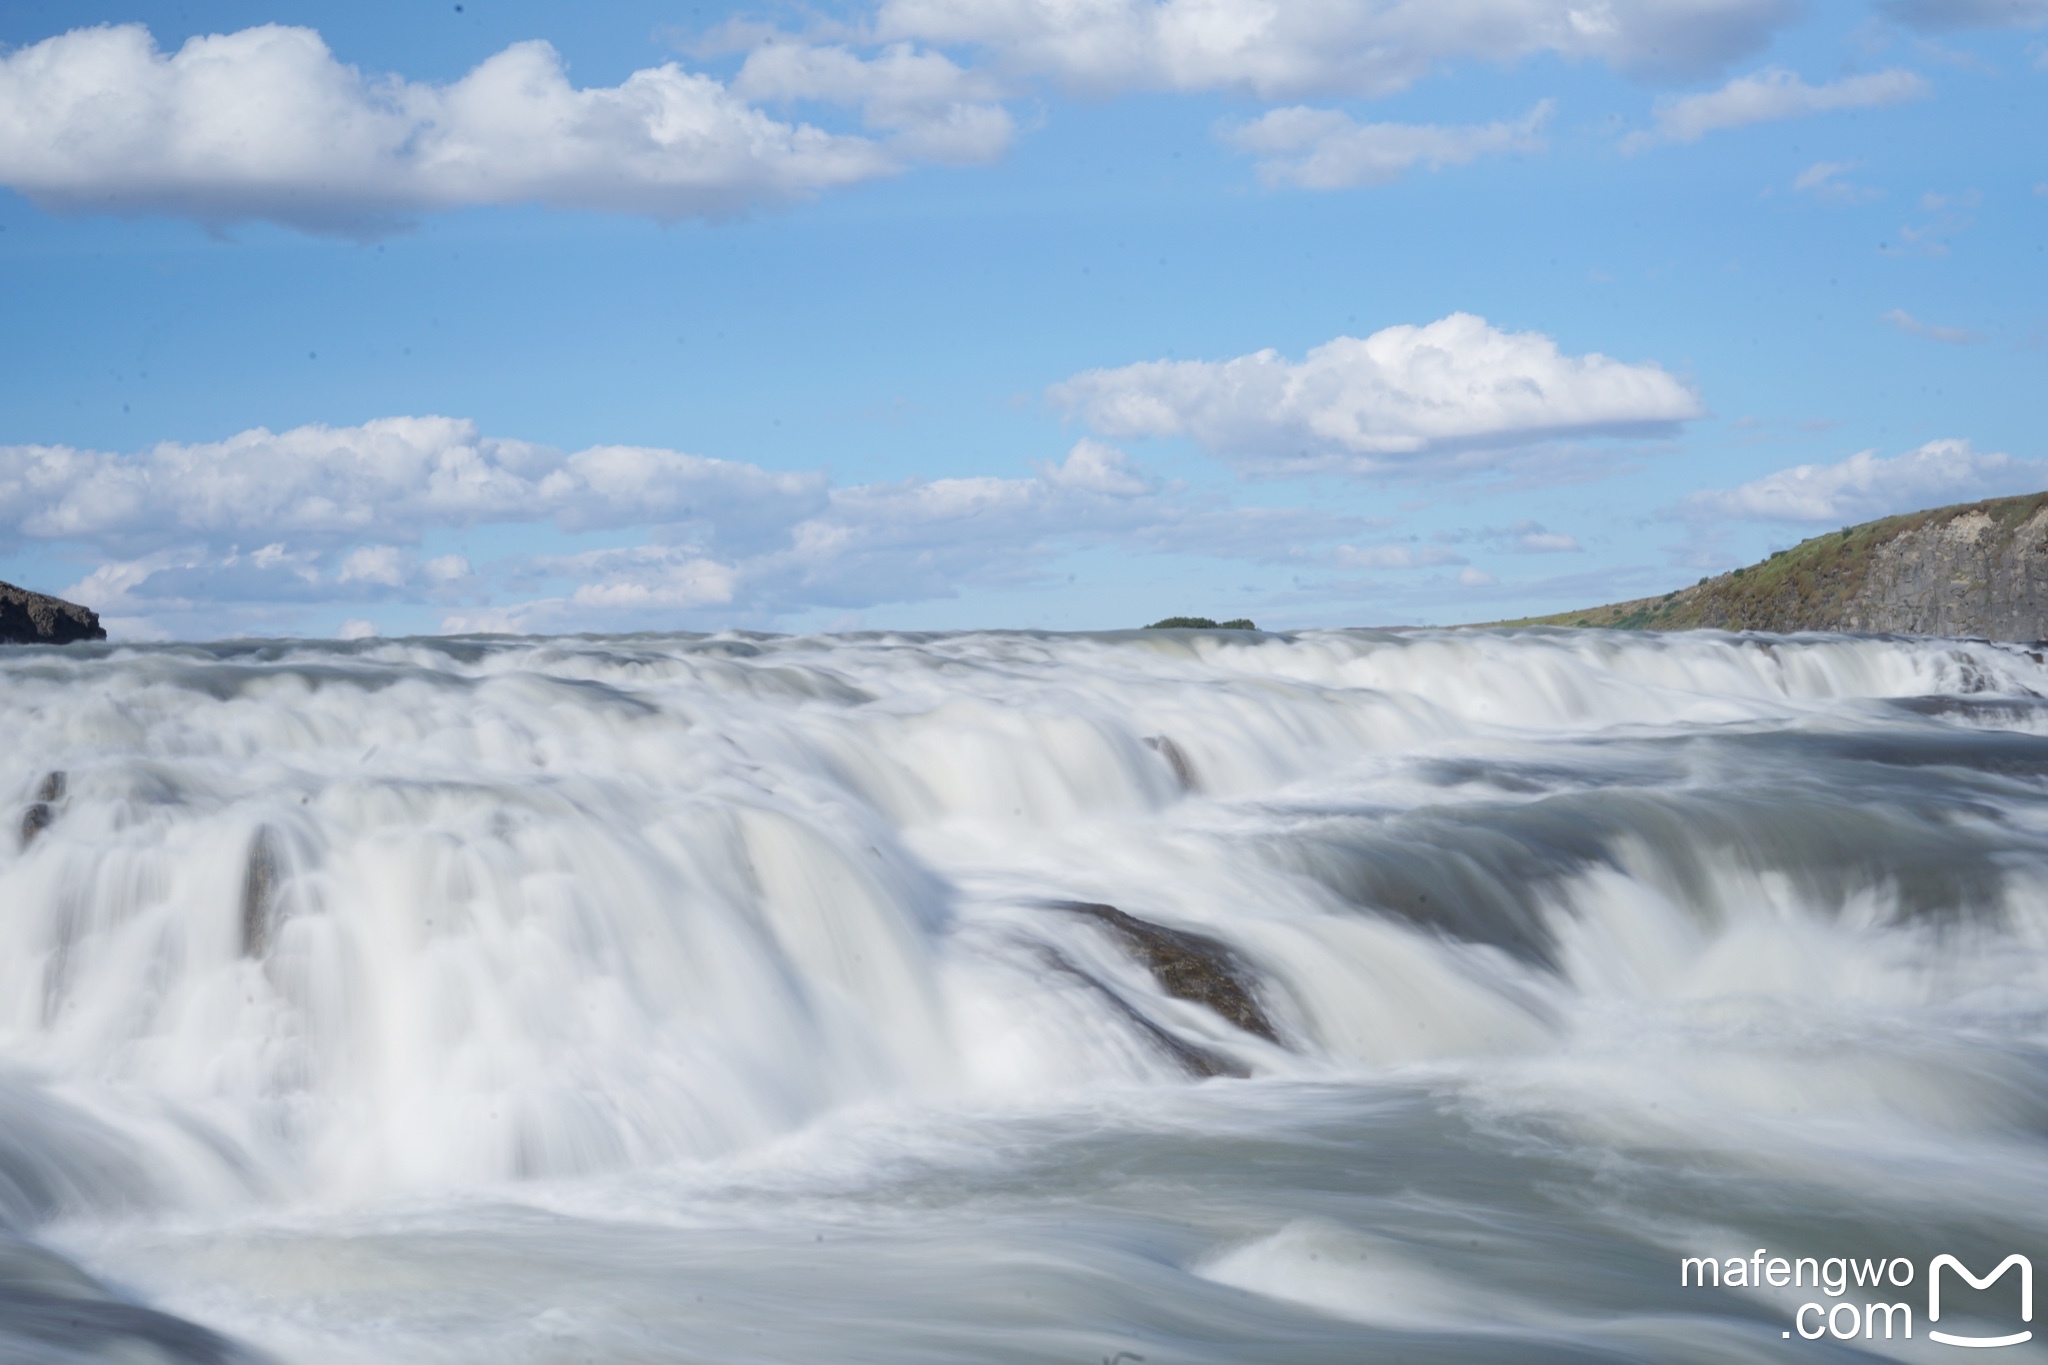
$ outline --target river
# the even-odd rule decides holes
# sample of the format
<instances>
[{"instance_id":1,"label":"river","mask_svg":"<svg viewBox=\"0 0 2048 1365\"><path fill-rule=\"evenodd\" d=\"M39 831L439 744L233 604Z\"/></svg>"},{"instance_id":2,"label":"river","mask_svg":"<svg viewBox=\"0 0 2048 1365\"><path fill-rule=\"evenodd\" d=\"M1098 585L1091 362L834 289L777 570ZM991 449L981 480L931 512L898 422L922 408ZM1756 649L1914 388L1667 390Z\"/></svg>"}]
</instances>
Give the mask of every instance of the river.
<instances>
[{"instance_id":1,"label":"river","mask_svg":"<svg viewBox=\"0 0 2048 1365\"><path fill-rule=\"evenodd\" d=\"M1722 1361L1940 1357L1931 1343L1793 1334L1799 1305L1862 1299L1776 1284L1680 1286L1684 1257L1905 1258L1923 1279L1888 1294L1923 1310L1928 1259L2048 1252L2048 680L2040 653L1974 641L1526 631L488 638L9 649L0 655L0 999L0 1359L76 1362L987 1362Z\"/></svg>"}]
</instances>

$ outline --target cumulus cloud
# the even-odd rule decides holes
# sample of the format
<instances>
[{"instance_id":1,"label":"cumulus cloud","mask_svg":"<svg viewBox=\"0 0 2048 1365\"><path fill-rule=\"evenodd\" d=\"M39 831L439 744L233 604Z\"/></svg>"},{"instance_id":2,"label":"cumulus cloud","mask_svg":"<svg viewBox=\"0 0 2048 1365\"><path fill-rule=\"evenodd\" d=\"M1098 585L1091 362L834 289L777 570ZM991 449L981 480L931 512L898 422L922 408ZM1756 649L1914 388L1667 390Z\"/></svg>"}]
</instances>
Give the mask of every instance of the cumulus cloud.
<instances>
[{"instance_id":1,"label":"cumulus cloud","mask_svg":"<svg viewBox=\"0 0 2048 1365\"><path fill-rule=\"evenodd\" d=\"M1359 474L1393 473L1474 463L1475 455L1573 435L1631 435L1663 432L1703 411L1692 389L1654 363L1627 364L1596 353L1568 356L1545 334L1502 332L1476 316L1459 312L1425 326L1392 326L1362 339L1342 336L1313 349L1297 363L1270 349L1224 361L1155 361L1085 372L1050 388L1049 398L1109 437L1184 435L1251 472L1268 474L1325 470Z\"/></svg>"},{"instance_id":2,"label":"cumulus cloud","mask_svg":"<svg viewBox=\"0 0 2048 1365\"><path fill-rule=\"evenodd\" d=\"M1259 177L1268 185L1323 189L1383 184L1398 179L1410 167L1421 163L1432 170L1467 164L1484 155L1542 151L1546 145L1542 132L1554 109L1552 102L1545 99L1519 121L1460 126L1417 125L1393 123L1359 124L1342 111L1295 107L1276 109L1250 122L1222 130L1226 143L1257 156Z\"/></svg>"},{"instance_id":3,"label":"cumulus cloud","mask_svg":"<svg viewBox=\"0 0 2048 1365\"><path fill-rule=\"evenodd\" d=\"M2048 24L2048 0L1883 0L1877 8L1891 19L1920 31L1935 32L1974 28L2027 28Z\"/></svg>"},{"instance_id":4,"label":"cumulus cloud","mask_svg":"<svg viewBox=\"0 0 2048 1365\"><path fill-rule=\"evenodd\" d=\"M731 83L671 63L636 71L615 87L576 87L546 41L518 42L445 85L362 71L337 59L314 29L273 24L195 38L165 53L140 23L82 28L0 55L0 183L53 210L178 214L213 226L262 219L314 231L369 235L419 213L466 206L527 203L670 218L730 215L893 174L913 162L986 163L1008 148L1016 123L1004 104L1043 78L1082 90L1239 91L1270 99L1393 94L1447 61L1511 62L1545 53L1633 72L1699 74L1759 48L1794 11L1792 0L1509 0L1397 0L1367 5L1341 0L884 0L867 16L792 37L753 25L726 26L747 52ZM1441 128L1351 124L1341 116L1292 109L1243 131L1281 183L1367 183L1411 164L1448 165L1535 145L1540 122ZM768 113L762 106L822 105L856 108L862 132L844 132ZM943 49L972 50L983 60L964 64Z\"/></svg>"},{"instance_id":5,"label":"cumulus cloud","mask_svg":"<svg viewBox=\"0 0 2048 1365\"><path fill-rule=\"evenodd\" d=\"M1730 489L1696 492L1685 499L1681 509L1689 515L1775 522L1849 524L1919 508L1991 496L2036 491L2048 486L2048 461L1977 451L1968 440L1935 440L1888 459L1866 449L1835 464L1807 464L1780 471Z\"/></svg>"},{"instance_id":6,"label":"cumulus cloud","mask_svg":"<svg viewBox=\"0 0 2048 1365\"><path fill-rule=\"evenodd\" d=\"M1733 79L1717 90L1658 101L1654 114L1655 128L1625 137L1622 147L1628 152L1665 142L1692 142L1716 131L1840 110L1894 105L1926 97L1933 89L1925 79L1912 71L1895 68L1816 86L1807 84L1794 71L1773 67Z\"/></svg>"},{"instance_id":7,"label":"cumulus cloud","mask_svg":"<svg viewBox=\"0 0 2048 1365\"><path fill-rule=\"evenodd\" d=\"M64 593L101 611L115 631L130 637L291 629L312 610L344 607L359 624L371 603L438 607L450 628L527 630L772 625L797 613L950 597L967 588L1029 584L1059 553L1097 543L1225 558L1290 559L1365 528L1360 518L1295 509L1239 509L1157 479L1114 447L1090 438L1021 477L983 476L834 486L822 472L780 472L658 448L600 445L572 452L481 435L470 422L440 417L398 417L349 426L248 431L213 443L165 443L128 455L56 446L0 446L0 544L98 562ZM457 552L447 542L478 527L547 527L521 536L529 548L494 560Z\"/></svg>"},{"instance_id":8,"label":"cumulus cloud","mask_svg":"<svg viewBox=\"0 0 2048 1365\"><path fill-rule=\"evenodd\" d=\"M1375 97L1403 90L1440 63L1464 59L1506 63L1543 53L1597 61L1635 73L1707 72L1757 49L1795 12L1790 0L1608 0L1593 6L1578 0L1397 0L1369 5L1343 0L1032 0L883 0L872 25L880 38L980 48L1005 72L1047 77L1088 92L1230 90L1273 100L1335 94Z\"/></svg>"},{"instance_id":9,"label":"cumulus cloud","mask_svg":"<svg viewBox=\"0 0 2048 1365\"><path fill-rule=\"evenodd\" d=\"M826 504L738 554L709 556L699 546L658 544L533 559L530 569L544 578L571 580L573 589L479 612L453 612L446 628L530 631L582 628L575 623L662 620L706 606L758 621L815 608L849 609L954 596L963 586L1000 587L1025 585L1062 548L1110 540L1158 549L1200 549L1228 555L1232 547L1205 541L1198 524L1210 516L1145 475L1120 452L1099 442L1082 441L1060 462L1042 466L1032 478L966 477L856 485L832 490ZM1336 518L1313 530L1326 536L1351 527Z\"/></svg>"},{"instance_id":10,"label":"cumulus cloud","mask_svg":"<svg viewBox=\"0 0 2048 1365\"><path fill-rule=\"evenodd\" d=\"M759 45L749 54L731 86L734 94L753 103L823 102L860 107L867 127L887 133L892 149L917 159L960 164L993 161L1007 149L1014 132L1014 119L999 101L1009 92L988 73L964 69L942 54L919 50L911 43L893 43L867 59L844 45L775 41Z\"/></svg>"},{"instance_id":11,"label":"cumulus cloud","mask_svg":"<svg viewBox=\"0 0 2048 1365\"><path fill-rule=\"evenodd\" d=\"M372 535L387 543L415 543L428 528L548 520L571 532L664 523L701 524L714 534L741 535L807 515L826 505L823 475L784 473L662 449L604 445L569 454L529 443L481 437L471 422L441 417L399 417L343 428L307 426L276 434L260 427L214 443L160 443L135 457L57 446L0 446L0 535L79 542L115 553L136 553L200 538L257 534L324 548Z\"/></svg>"},{"instance_id":12,"label":"cumulus cloud","mask_svg":"<svg viewBox=\"0 0 2048 1365\"><path fill-rule=\"evenodd\" d=\"M524 202L645 214L665 219L733 213L888 174L900 168L899 156L873 140L775 120L712 78L670 64L635 72L615 88L575 88L550 44L516 43L444 87L369 75L338 61L312 29L274 25L193 38L172 54L158 50L146 27L131 24L75 30L0 56L0 182L53 209L175 213L211 224L260 219L321 231L360 231L406 214L455 206Z\"/></svg>"}]
</instances>

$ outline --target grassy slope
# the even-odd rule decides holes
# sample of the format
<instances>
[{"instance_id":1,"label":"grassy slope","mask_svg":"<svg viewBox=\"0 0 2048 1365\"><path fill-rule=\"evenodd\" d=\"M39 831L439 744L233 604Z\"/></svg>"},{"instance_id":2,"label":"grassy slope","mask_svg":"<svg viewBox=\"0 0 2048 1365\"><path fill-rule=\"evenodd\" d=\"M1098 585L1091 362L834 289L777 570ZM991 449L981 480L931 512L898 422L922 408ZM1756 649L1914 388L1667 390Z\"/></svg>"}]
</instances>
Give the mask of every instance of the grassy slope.
<instances>
[{"instance_id":1,"label":"grassy slope","mask_svg":"<svg viewBox=\"0 0 2048 1365\"><path fill-rule=\"evenodd\" d=\"M1491 623L1497 625L1543 625L1621 629L1674 630L1710 628L1782 631L1837 628L1846 607L1864 583L1873 550L1900 535L1980 510L1992 517L1999 531L2008 534L2048 502L2047 492L1925 510L1881 519L1810 538L1759 563L1663 595L1539 617Z\"/></svg>"}]
</instances>

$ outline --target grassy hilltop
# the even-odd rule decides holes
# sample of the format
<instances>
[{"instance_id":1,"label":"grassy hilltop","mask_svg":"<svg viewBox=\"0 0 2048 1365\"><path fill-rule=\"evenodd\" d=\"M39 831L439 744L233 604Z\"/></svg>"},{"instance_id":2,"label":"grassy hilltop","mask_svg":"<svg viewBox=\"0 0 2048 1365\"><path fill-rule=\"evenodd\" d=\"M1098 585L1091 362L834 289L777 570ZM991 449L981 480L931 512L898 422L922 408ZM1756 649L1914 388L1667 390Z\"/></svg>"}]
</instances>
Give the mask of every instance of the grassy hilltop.
<instances>
[{"instance_id":1,"label":"grassy hilltop","mask_svg":"<svg viewBox=\"0 0 2048 1365\"><path fill-rule=\"evenodd\" d=\"M1815 536L1759 562L1659 596L1492 624L1671 630L1706 628L1784 632L1804 630L1883 631L2033 640L2048 637L2048 492L1943 507L1889 517Z\"/></svg>"}]
</instances>

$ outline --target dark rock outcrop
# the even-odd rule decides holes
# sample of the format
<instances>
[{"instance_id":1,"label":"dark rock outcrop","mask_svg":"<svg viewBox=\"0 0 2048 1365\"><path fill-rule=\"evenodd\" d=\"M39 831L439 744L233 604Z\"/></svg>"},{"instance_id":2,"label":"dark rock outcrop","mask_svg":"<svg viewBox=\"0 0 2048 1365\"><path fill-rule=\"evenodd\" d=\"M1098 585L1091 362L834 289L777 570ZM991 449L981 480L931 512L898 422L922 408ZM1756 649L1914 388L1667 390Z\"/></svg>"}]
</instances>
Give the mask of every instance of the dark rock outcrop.
<instances>
[{"instance_id":1,"label":"dark rock outcrop","mask_svg":"<svg viewBox=\"0 0 2048 1365\"><path fill-rule=\"evenodd\" d=\"M1109 983L1087 971L1050 944L1035 944L1034 948L1041 961L1047 966L1087 987L1113 1008L1146 1039L1194 1078L1225 1076L1243 1078L1250 1074L1248 1069L1234 1059L1214 1050L1197 1045L1179 1037L1149 1018Z\"/></svg>"},{"instance_id":2,"label":"dark rock outcrop","mask_svg":"<svg viewBox=\"0 0 2048 1365\"><path fill-rule=\"evenodd\" d=\"M95 612L82 606L0 582L0 643L58 644L105 639L106 635Z\"/></svg>"},{"instance_id":3,"label":"dark rock outcrop","mask_svg":"<svg viewBox=\"0 0 2048 1365\"><path fill-rule=\"evenodd\" d=\"M1205 1006L1235 1027L1278 1045L1280 1038L1257 997L1256 976L1229 945L1210 937L1153 924L1105 904L1061 900L1050 907L1089 917L1105 929L1148 970L1161 990L1172 997Z\"/></svg>"},{"instance_id":4,"label":"dark rock outcrop","mask_svg":"<svg viewBox=\"0 0 2048 1365\"><path fill-rule=\"evenodd\" d=\"M2048 639L2048 492L1937 508L1868 522L1815 536L1766 560L1664 595L1502 624L1665 630L1708 628L1778 632L1833 631L1953 636L2027 642Z\"/></svg>"},{"instance_id":5,"label":"dark rock outcrop","mask_svg":"<svg viewBox=\"0 0 2048 1365\"><path fill-rule=\"evenodd\" d=\"M25 850L40 833L54 822L57 804L62 802L67 789L67 777L63 771L54 771L47 774L37 789L34 800L23 813L20 828L20 846Z\"/></svg>"},{"instance_id":6,"label":"dark rock outcrop","mask_svg":"<svg viewBox=\"0 0 2048 1365\"><path fill-rule=\"evenodd\" d=\"M1194 792L1200 790L1200 785L1191 762L1179 745L1167 735L1144 737L1143 743L1163 758L1174 773L1176 779L1184 791Z\"/></svg>"},{"instance_id":7,"label":"dark rock outcrop","mask_svg":"<svg viewBox=\"0 0 2048 1365\"><path fill-rule=\"evenodd\" d=\"M261 958L268 949L277 917L277 906L283 874L277 839L268 827L260 827L254 835L247 855L241 903L242 948L246 957Z\"/></svg>"}]
</instances>

